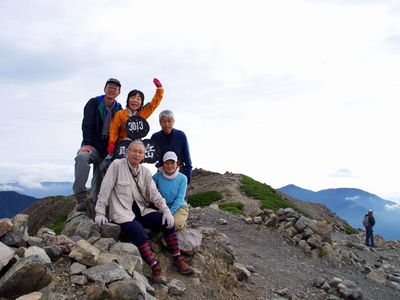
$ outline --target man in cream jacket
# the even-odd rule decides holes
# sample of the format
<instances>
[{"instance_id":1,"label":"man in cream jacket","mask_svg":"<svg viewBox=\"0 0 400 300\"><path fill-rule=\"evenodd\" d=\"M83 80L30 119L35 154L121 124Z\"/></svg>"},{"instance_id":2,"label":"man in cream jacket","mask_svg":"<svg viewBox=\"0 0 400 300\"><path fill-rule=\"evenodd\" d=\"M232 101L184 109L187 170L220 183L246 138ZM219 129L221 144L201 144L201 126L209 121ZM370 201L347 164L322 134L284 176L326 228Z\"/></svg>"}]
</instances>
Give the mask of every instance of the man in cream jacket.
<instances>
[{"instance_id":1,"label":"man in cream jacket","mask_svg":"<svg viewBox=\"0 0 400 300\"><path fill-rule=\"evenodd\" d=\"M95 208L96 214L95 220L97 225L101 225L110 221L119 225L121 229L130 239L132 243L138 247L142 257L152 270L152 274L151 281L157 283L166 283L166 277L154 255L148 243L149 238L144 230L146 228L156 231L162 230L169 250L174 260L173 265L177 270L183 274L192 274L193 268L187 264L180 252L176 231L174 224L174 219L168 207L164 198L160 195L154 182L150 171L140 163L144 160L145 148L143 142L139 140L135 140L128 146L126 158L114 160L108 169L102 183ZM109 205L109 221L106 216L106 206Z\"/></svg>"}]
</instances>

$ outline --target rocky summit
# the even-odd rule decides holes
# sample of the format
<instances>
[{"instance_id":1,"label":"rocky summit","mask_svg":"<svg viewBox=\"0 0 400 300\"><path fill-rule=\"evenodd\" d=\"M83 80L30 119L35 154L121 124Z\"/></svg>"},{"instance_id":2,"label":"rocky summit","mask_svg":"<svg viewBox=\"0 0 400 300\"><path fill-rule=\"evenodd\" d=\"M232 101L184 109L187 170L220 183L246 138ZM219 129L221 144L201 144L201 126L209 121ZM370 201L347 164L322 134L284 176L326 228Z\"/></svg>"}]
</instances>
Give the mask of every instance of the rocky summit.
<instances>
[{"instance_id":1,"label":"rocky summit","mask_svg":"<svg viewBox=\"0 0 400 300\"><path fill-rule=\"evenodd\" d=\"M190 206L188 228L178 232L179 241L186 260L196 271L191 275L185 276L175 271L162 236L158 233L151 233L151 246L167 276L167 285L149 283L150 269L141 259L138 249L123 237L117 225L106 224L99 228L84 210L77 209L70 197L40 200L32 207L10 219L0 219L0 299L218 299L400 299L400 243L396 241L387 241L377 235L375 249L364 246L365 232L353 228L321 204L306 203L276 192L277 197L287 204L275 209L265 208L257 197L247 195L242 188L243 175L230 173L222 174L196 169L188 191L190 204L192 196L212 191L219 195L216 200L206 205ZM233 214L224 210L227 204L233 202L241 204L239 213Z\"/></svg>"}]
</instances>

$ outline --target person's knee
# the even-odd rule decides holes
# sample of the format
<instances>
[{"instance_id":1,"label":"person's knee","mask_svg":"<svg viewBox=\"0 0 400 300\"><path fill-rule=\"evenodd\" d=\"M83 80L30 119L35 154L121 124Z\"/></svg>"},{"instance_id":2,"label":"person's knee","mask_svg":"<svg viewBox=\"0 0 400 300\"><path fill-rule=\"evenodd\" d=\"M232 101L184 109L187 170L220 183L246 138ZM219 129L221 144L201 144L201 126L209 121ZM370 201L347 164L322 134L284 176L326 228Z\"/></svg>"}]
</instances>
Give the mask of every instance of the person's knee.
<instances>
[{"instance_id":1,"label":"person's knee","mask_svg":"<svg viewBox=\"0 0 400 300\"><path fill-rule=\"evenodd\" d=\"M143 227L140 223L135 220L120 225L121 229L130 239L133 244L138 245L139 245L148 240L148 236Z\"/></svg>"},{"instance_id":2,"label":"person's knee","mask_svg":"<svg viewBox=\"0 0 400 300\"><path fill-rule=\"evenodd\" d=\"M105 172L108 168L112 161L110 160L112 159L104 159L99 165L100 171L104 171Z\"/></svg>"},{"instance_id":3,"label":"person's knee","mask_svg":"<svg viewBox=\"0 0 400 300\"><path fill-rule=\"evenodd\" d=\"M82 164L84 163L88 164L90 160L90 156L89 152L80 152L80 154L79 152L75 158L75 162L78 164Z\"/></svg>"},{"instance_id":4,"label":"person's knee","mask_svg":"<svg viewBox=\"0 0 400 300\"><path fill-rule=\"evenodd\" d=\"M180 208L173 216L176 229L178 230L182 229L186 227L186 223L188 216L189 211L188 210L187 208Z\"/></svg>"},{"instance_id":5,"label":"person's knee","mask_svg":"<svg viewBox=\"0 0 400 300\"><path fill-rule=\"evenodd\" d=\"M180 230L186 228L186 221L178 220L180 221L175 221L175 226L176 230Z\"/></svg>"},{"instance_id":6,"label":"person's knee","mask_svg":"<svg viewBox=\"0 0 400 300\"><path fill-rule=\"evenodd\" d=\"M181 216L183 215L176 215L175 213L174 218L174 224L176 228L176 230L180 230L185 228L186 226L186 222L187 218L183 217Z\"/></svg>"}]
</instances>

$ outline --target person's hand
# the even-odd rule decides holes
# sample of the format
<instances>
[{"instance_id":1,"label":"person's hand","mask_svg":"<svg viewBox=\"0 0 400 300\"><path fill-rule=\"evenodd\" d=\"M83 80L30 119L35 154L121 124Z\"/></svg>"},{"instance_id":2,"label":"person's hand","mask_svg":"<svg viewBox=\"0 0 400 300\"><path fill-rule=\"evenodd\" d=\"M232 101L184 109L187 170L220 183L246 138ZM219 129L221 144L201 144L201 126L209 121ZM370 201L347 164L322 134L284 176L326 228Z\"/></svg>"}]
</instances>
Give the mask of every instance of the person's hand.
<instances>
[{"instance_id":1,"label":"person's hand","mask_svg":"<svg viewBox=\"0 0 400 300\"><path fill-rule=\"evenodd\" d=\"M100 214L96 214L95 218L95 222L100 228L103 224L108 223L108 219L104 215Z\"/></svg>"},{"instance_id":2,"label":"person's hand","mask_svg":"<svg viewBox=\"0 0 400 300\"><path fill-rule=\"evenodd\" d=\"M155 79L154 77L153 82L157 88L162 88L162 85L160 81L156 78Z\"/></svg>"},{"instance_id":3,"label":"person's hand","mask_svg":"<svg viewBox=\"0 0 400 300\"><path fill-rule=\"evenodd\" d=\"M107 152L112 156L115 145L114 143L110 143L107 148Z\"/></svg>"},{"instance_id":4,"label":"person's hand","mask_svg":"<svg viewBox=\"0 0 400 300\"><path fill-rule=\"evenodd\" d=\"M163 211L162 222L162 224L167 224L167 228L171 228L174 224L174 219L169 209L168 208Z\"/></svg>"},{"instance_id":5,"label":"person's hand","mask_svg":"<svg viewBox=\"0 0 400 300\"><path fill-rule=\"evenodd\" d=\"M90 145L85 145L83 146L78 150L78 154L82 152L89 152L89 154L92 154L92 146Z\"/></svg>"}]
</instances>

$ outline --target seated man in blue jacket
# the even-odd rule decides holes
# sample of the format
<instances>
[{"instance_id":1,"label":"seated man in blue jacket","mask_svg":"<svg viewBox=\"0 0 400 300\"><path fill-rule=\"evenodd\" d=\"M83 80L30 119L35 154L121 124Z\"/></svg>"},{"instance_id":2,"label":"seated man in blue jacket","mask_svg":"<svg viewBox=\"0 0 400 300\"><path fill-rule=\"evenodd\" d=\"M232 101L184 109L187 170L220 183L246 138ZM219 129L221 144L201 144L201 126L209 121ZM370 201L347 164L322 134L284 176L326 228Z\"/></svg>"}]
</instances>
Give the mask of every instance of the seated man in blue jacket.
<instances>
[{"instance_id":1,"label":"seated man in blue jacket","mask_svg":"<svg viewBox=\"0 0 400 300\"><path fill-rule=\"evenodd\" d=\"M187 178L187 183L189 184L191 179L192 171L192 164L190 156L188 141L184 132L177 129L173 128L175 120L173 112L169 110L163 110L159 116L159 120L162 130L153 134L151 139L157 143L160 148L161 152L161 159L167 151L172 151L177 155L178 159L178 164L180 172L184 174ZM157 162L156 167L161 167L163 163L162 160Z\"/></svg>"}]
</instances>

